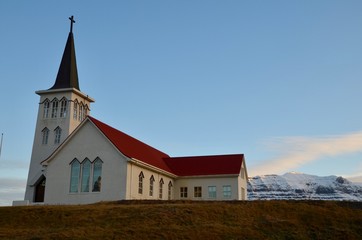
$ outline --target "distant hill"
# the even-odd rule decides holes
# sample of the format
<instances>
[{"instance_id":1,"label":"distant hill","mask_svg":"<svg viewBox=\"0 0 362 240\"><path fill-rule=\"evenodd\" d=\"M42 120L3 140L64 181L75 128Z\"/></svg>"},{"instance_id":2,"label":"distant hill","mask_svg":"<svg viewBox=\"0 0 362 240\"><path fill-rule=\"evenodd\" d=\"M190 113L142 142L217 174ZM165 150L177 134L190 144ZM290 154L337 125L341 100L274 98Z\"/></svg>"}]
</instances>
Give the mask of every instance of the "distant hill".
<instances>
[{"instance_id":1,"label":"distant hill","mask_svg":"<svg viewBox=\"0 0 362 240\"><path fill-rule=\"evenodd\" d=\"M337 200L358 201L362 201L362 186L358 184L355 184L345 178L336 176L330 176L322 177L300 173L293 172L282 175L262 175L249 178L248 187L248 196L249 200L265 199L266 200L276 200L287 199L304 200L308 199L315 200Z\"/></svg>"}]
</instances>

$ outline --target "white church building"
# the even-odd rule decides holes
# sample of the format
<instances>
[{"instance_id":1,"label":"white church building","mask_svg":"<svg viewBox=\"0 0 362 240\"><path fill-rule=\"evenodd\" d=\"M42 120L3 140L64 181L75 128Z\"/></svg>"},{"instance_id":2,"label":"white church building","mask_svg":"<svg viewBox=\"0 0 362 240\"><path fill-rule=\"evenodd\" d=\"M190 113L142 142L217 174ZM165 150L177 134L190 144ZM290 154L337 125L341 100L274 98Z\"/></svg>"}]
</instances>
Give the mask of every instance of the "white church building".
<instances>
[{"instance_id":1,"label":"white church building","mask_svg":"<svg viewBox=\"0 0 362 240\"><path fill-rule=\"evenodd\" d=\"M247 196L247 173L244 154L179 157L172 157L90 116L90 106L94 99L80 91L78 79L73 33L72 29L74 21L71 16L71 27L57 76L54 84L50 89L36 91L40 98L33 146L24 202L28 204L42 203L47 204L85 204L106 201L141 199L158 200L245 200Z\"/></svg>"}]
</instances>

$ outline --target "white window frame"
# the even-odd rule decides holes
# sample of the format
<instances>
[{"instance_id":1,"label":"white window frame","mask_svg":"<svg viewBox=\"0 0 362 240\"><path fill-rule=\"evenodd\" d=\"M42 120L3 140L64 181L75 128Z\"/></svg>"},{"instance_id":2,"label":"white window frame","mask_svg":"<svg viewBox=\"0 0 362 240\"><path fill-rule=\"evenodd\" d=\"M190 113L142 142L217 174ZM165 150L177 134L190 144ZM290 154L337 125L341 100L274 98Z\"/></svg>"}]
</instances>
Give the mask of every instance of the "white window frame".
<instances>
[{"instance_id":1,"label":"white window frame","mask_svg":"<svg viewBox=\"0 0 362 240\"><path fill-rule=\"evenodd\" d=\"M194 198L202 198L202 187L200 186L194 186Z\"/></svg>"},{"instance_id":2,"label":"white window frame","mask_svg":"<svg viewBox=\"0 0 362 240\"><path fill-rule=\"evenodd\" d=\"M56 98L54 99L53 99L52 103L52 107L51 118L57 118L58 110L59 102Z\"/></svg>"},{"instance_id":3,"label":"white window frame","mask_svg":"<svg viewBox=\"0 0 362 240\"><path fill-rule=\"evenodd\" d=\"M188 198L188 187L180 187L180 198Z\"/></svg>"},{"instance_id":4,"label":"white window frame","mask_svg":"<svg viewBox=\"0 0 362 240\"><path fill-rule=\"evenodd\" d=\"M60 102L60 116L61 118L65 118L67 115L67 110L68 100L65 98L63 98Z\"/></svg>"},{"instance_id":5,"label":"white window frame","mask_svg":"<svg viewBox=\"0 0 362 240\"><path fill-rule=\"evenodd\" d=\"M43 104L43 117L44 119L49 118L49 117L50 101L47 99L46 99Z\"/></svg>"},{"instance_id":6,"label":"white window frame","mask_svg":"<svg viewBox=\"0 0 362 240\"><path fill-rule=\"evenodd\" d=\"M55 135L54 142L54 144L60 144L61 139L62 129L58 126L54 131Z\"/></svg>"},{"instance_id":7,"label":"white window frame","mask_svg":"<svg viewBox=\"0 0 362 240\"><path fill-rule=\"evenodd\" d=\"M42 131L42 143L43 145L47 145L48 144L49 134L49 129L45 127Z\"/></svg>"}]
</instances>

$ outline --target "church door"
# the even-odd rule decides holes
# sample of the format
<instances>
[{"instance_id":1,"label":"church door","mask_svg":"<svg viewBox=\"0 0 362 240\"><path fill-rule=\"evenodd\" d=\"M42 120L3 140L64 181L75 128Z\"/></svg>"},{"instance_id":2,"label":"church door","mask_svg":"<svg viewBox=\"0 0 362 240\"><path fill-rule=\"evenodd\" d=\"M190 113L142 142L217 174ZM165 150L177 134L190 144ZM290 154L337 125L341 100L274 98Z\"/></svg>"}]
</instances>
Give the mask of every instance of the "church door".
<instances>
[{"instance_id":1,"label":"church door","mask_svg":"<svg viewBox=\"0 0 362 240\"><path fill-rule=\"evenodd\" d=\"M33 202L44 202L45 186L46 180L45 176L36 186L35 193L35 201Z\"/></svg>"}]
</instances>

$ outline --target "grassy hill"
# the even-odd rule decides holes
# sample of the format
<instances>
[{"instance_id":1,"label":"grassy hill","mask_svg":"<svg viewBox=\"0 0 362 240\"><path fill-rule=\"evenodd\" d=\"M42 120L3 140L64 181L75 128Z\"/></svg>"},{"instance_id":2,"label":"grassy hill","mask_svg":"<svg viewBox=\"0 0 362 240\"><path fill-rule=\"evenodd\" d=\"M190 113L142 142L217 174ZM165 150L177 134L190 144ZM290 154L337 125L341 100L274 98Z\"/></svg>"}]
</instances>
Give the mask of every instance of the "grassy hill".
<instances>
[{"instance_id":1,"label":"grassy hill","mask_svg":"<svg viewBox=\"0 0 362 240\"><path fill-rule=\"evenodd\" d=\"M39 206L17 207L0 207L0 239L144 239L274 239L362 239L362 202L295 201L246 201L216 202L189 202L173 201L169 202L149 201L121 201L116 202L74 206Z\"/></svg>"}]
</instances>

